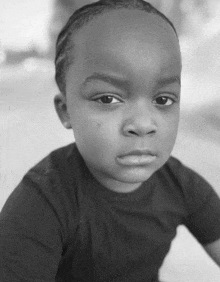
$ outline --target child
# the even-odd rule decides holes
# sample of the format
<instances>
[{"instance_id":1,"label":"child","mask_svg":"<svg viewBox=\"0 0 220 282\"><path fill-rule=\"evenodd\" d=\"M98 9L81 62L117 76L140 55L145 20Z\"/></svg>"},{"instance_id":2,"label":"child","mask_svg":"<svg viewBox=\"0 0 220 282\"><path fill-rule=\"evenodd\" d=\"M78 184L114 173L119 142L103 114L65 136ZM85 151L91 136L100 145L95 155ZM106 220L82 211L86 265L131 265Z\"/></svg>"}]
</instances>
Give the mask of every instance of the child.
<instances>
[{"instance_id":1,"label":"child","mask_svg":"<svg viewBox=\"0 0 220 282\"><path fill-rule=\"evenodd\" d=\"M34 281L105 282L109 281L146 282L159 281L158 272L175 236L177 225L185 224L192 233L216 261L220 265L220 200L211 187L199 176L170 155L176 139L179 117L181 63L180 52L177 34L171 22L163 15L143 0L125 1L104 0L84 7L74 13L58 37L56 61L56 80L61 92L55 99L55 107L64 127L73 129L76 143L53 152L28 172L9 198L4 207L1 214L0 238L1 242L1 282Z\"/></svg>"}]
</instances>

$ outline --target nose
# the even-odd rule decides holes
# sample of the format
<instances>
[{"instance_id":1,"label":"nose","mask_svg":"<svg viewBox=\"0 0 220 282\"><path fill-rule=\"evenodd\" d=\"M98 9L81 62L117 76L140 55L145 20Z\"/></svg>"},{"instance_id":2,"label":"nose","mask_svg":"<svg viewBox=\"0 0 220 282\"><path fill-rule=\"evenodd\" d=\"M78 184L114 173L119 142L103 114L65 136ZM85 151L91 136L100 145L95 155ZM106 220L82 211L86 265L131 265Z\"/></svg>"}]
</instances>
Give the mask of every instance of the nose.
<instances>
[{"instance_id":1,"label":"nose","mask_svg":"<svg viewBox=\"0 0 220 282\"><path fill-rule=\"evenodd\" d=\"M123 124L122 130L124 136L132 137L136 136L137 137L143 137L147 135L154 135L157 131L157 126L156 117L154 111L145 105L141 105L132 109L129 109Z\"/></svg>"}]
</instances>

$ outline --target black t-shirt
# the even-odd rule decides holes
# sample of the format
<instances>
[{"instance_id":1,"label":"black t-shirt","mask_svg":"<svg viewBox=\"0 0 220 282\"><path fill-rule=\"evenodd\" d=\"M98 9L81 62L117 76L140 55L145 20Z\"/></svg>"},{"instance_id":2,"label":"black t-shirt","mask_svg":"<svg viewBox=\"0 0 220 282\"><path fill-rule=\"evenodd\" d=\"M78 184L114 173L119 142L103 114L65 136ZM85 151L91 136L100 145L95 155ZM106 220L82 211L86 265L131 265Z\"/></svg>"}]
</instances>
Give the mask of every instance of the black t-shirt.
<instances>
[{"instance_id":1,"label":"black t-shirt","mask_svg":"<svg viewBox=\"0 0 220 282\"><path fill-rule=\"evenodd\" d=\"M218 196L204 180L194 172L184 166L172 156L163 167L155 173L135 191L130 193L119 193L111 191L102 186L90 173L77 149L75 143L53 152L27 173L21 182L8 199L0 215L0 282L50 282L54 281L83 282L147 282L158 281L158 271L170 247L171 241L175 237L177 226L184 223L201 244L207 244L220 238L220 201Z\"/></svg>"}]
</instances>

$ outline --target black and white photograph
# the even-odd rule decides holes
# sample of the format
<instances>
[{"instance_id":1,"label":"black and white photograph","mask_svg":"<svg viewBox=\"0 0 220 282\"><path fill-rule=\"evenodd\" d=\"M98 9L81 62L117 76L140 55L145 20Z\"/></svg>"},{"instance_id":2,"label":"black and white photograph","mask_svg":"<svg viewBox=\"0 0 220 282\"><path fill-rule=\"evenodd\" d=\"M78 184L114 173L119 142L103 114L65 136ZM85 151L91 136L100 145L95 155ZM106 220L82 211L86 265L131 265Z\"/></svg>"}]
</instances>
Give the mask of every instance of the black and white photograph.
<instances>
[{"instance_id":1,"label":"black and white photograph","mask_svg":"<svg viewBox=\"0 0 220 282\"><path fill-rule=\"evenodd\" d=\"M220 0L214 0L42 0L1 0L0 19L0 282L220 282L220 14Z\"/></svg>"}]
</instances>

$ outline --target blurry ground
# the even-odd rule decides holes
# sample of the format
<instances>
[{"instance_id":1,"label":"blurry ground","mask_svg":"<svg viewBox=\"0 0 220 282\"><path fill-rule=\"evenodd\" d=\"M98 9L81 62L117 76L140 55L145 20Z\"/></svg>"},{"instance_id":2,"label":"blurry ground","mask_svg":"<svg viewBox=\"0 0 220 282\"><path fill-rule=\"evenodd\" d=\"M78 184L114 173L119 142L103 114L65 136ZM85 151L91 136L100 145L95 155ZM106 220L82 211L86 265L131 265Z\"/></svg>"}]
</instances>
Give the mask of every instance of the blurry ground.
<instances>
[{"instance_id":1,"label":"blurry ground","mask_svg":"<svg viewBox=\"0 0 220 282\"><path fill-rule=\"evenodd\" d=\"M60 123L53 108L53 97L57 90L53 77L54 73L53 63L49 60L34 56L36 58L20 59L20 64L0 64L0 211L8 196L28 169L54 149L73 141L72 132L64 129ZM178 138L173 153L186 164L202 174L213 186L220 196L220 88L219 84L220 70L220 34L215 23L210 24L210 26L206 25L202 31L206 33L205 37L195 29L192 39L186 38L180 39L183 52L182 107L182 113ZM220 270L208 257L200 246L184 227L180 227L175 241L161 271L162 279L169 282L220 282ZM41 1L41 6L37 5L41 10L42 20L30 17L30 23L46 21L52 1ZM40 36L45 40L44 26L37 25L34 31L28 28L29 32L23 33L22 44L31 37L31 32ZM3 21L5 16L4 5L10 2L10 11L16 8L16 0L3 0L3 9L0 15ZM12 35L4 32L2 38L8 40L14 36L17 43L17 31L12 29ZM25 0L20 8L29 15L28 7L32 9L29 1ZM16 13L16 29L22 17L19 20L20 13ZM35 46L34 40L26 44ZM34 12L39 15L37 8ZM41 9L44 2L45 7ZM42 48L46 48L46 44Z\"/></svg>"}]
</instances>

